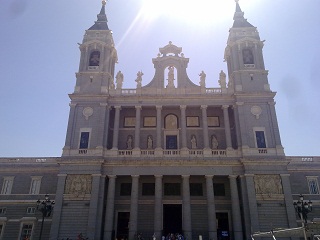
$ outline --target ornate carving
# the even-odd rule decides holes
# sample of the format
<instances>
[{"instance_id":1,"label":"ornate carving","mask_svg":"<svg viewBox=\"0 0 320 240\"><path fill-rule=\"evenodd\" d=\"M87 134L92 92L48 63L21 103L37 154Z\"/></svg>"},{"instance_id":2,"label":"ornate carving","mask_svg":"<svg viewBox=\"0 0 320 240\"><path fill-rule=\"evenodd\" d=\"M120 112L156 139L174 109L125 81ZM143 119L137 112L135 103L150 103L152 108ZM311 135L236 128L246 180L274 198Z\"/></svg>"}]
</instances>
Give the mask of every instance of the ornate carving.
<instances>
[{"instance_id":1,"label":"ornate carving","mask_svg":"<svg viewBox=\"0 0 320 240\"><path fill-rule=\"evenodd\" d=\"M255 119L259 119L260 116L262 112L262 110L260 106L252 106L251 109L251 113L257 118Z\"/></svg>"},{"instance_id":2,"label":"ornate carving","mask_svg":"<svg viewBox=\"0 0 320 240\"><path fill-rule=\"evenodd\" d=\"M90 107L86 107L85 109L84 107L83 114L86 120L88 120L91 115L92 117L93 113L93 109Z\"/></svg>"},{"instance_id":3,"label":"ornate carving","mask_svg":"<svg viewBox=\"0 0 320 240\"><path fill-rule=\"evenodd\" d=\"M254 176L255 188L256 194L269 194L267 195L276 194L283 194L283 192L281 180L280 175L256 175Z\"/></svg>"},{"instance_id":4,"label":"ornate carving","mask_svg":"<svg viewBox=\"0 0 320 240\"><path fill-rule=\"evenodd\" d=\"M71 194L75 197L81 197L86 195L84 194L90 194L92 186L91 187L92 182L92 178L91 175L68 175L66 181L65 190L65 194Z\"/></svg>"}]
</instances>

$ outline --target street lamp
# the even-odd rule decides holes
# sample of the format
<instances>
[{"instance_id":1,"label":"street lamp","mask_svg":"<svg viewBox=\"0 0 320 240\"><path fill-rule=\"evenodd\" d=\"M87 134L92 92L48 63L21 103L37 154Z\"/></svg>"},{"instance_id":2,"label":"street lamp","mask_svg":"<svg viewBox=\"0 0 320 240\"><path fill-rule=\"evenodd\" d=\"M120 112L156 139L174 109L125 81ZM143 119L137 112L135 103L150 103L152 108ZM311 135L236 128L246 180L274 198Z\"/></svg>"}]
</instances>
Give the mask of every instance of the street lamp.
<instances>
[{"instance_id":1,"label":"street lamp","mask_svg":"<svg viewBox=\"0 0 320 240\"><path fill-rule=\"evenodd\" d=\"M50 200L49 196L47 193L45 196L45 200L41 201L40 202L40 198L36 203L37 203L37 210L41 212L42 214L41 230L40 231L39 240L41 240L43 228L44 219L45 217L49 217L51 214L52 213L55 202Z\"/></svg>"},{"instance_id":2,"label":"street lamp","mask_svg":"<svg viewBox=\"0 0 320 240\"><path fill-rule=\"evenodd\" d=\"M298 201L293 203L295 209L302 222L302 224L304 235L304 239L307 240L306 234L306 230L305 227L307 224L307 217L308 213L312 211L312 203L310 199L308 202L304 201L304 198L302 194L300 194L299 199Z\"/></svg>"}]
</instances>

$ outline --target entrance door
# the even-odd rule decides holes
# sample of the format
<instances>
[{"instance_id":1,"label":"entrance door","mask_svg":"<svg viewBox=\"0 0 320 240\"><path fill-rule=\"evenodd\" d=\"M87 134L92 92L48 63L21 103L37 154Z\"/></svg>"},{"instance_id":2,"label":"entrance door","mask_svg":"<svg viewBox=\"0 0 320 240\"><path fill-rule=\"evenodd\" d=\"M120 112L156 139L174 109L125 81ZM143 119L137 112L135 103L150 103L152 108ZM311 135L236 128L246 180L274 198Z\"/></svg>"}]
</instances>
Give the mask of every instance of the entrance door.
<instances>
[{"instance_id":1,"label":"entrance door","mask_svg":"<svg viewBox=\"0 0 320 240\"><path fill-rule=\"evenodd\" d=\"M166 138L166 149L177 149L177 135L167 135Z\"/></svg>"},{"instance_id":2,"label":"entrance door","mask_svg":"<svg viewBox=\"0 0 320 240\"><path fill-rule=\"evenodd\" d=\"M182 205L180 204L164 204L163 207L163 233L166 237L169 233L174 233L172 234L178 233L182 233Z\"/></svg>"},{"instance_id":3,"label":"entrance door","mask_svg":"<svg viewBox=\"0 0 320 240\"><path fill-rule=\"evenodd\" d=\"M229 226L228 213L224 212L218 212L216 213L217 225L218 225L217 232L218 237L217 235L218 240L229 240L230 238Z\"/></svg>"},{"instance_id":4,"label":"entrance door","mask_svg":"<svg viewBox=\"0 0 320 240\"><path fill-rule=\"evenodd\" d=\"M117 228L117 232L116 237L118 239L128 239L129 227L130 212L118 212Z\"/></svg>"}]
</instances>

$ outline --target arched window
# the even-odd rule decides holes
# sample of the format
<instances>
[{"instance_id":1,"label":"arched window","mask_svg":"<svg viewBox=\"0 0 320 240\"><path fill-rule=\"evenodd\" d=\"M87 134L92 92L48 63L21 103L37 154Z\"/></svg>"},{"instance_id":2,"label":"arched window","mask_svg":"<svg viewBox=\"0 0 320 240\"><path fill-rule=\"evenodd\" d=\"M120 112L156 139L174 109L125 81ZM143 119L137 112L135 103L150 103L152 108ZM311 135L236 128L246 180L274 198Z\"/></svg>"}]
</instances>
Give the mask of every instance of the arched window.
<instances>
[{"instance_id":1,"label":"arched window","mask_svg":"<svg viewBox=\"0 0 320 240\"><path fill-rule=\"evenodd\" d=\"M243 63L246 64L254 64L254 59L253 54L251 49L243 49L242 53L243 55Z\"/></svg>"},{"instance_id":2,"label":"arched window","mask_svg":"<svg viewBox=\"0 0 320 240\"><path fill-rule=\"evenodd\" d=\"M171 129L171 130L179 128L178 127L178 119L176 115L170 114L166 116L165 119L165 128L167 129Z\"/></svg>"},{"instance_id":3,"label":"arched window","mask_svg":"<svg viewBox=\"0 0 320 240\"><path fill-rule=\"evenodd\" d=\"M89 62L89 66L99 66L100 60L100 52L98 51L93 51L92 53L91 51Z\"/></svg>"}]
</instances>

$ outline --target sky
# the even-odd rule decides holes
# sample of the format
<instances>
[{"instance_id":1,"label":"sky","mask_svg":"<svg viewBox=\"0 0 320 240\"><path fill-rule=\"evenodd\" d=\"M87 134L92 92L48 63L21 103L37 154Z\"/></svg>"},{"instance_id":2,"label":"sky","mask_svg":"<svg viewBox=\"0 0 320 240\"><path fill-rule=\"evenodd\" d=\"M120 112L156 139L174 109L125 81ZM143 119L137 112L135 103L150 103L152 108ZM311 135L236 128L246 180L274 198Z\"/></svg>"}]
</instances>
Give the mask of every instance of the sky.
<instances>
[{"instance_id":1,"label":"sky","mask_svg":"<svg viewBox=\"0 0 320 240\"><path fill-rule=\"evenodd\" d=\"M70 100L68 94L73 92L76 80L75 74L78 70L80 55L78 43L82 42L85 30L92 26L101 7L101 0L0 0L0 27L1 31L0 50L0 157L57 157L61 156L66 134ZM263 51L266 69L269 70L269 82L272 91L277 92L275 99L279 127L283 147L287 156L320 156L320 146L319 142L320 130L319 92L320 86L320 0L293 1L289 0L274 1L270 0L240 0L239 4L249 22L257 28L260 34L261 40L266 40ZM189 78L198 85L200 73L203 69L207 73L206 83L207 87L218 87L219 71L227 72L224 55L229 29L232 25L235 8L235 0L109 0L106 7L109 27L112 31L119 59L115 71L121 70L124 75L124 88L135 88L136 73L141 70L144 74L142 85L149 83L153 77L154 71L152 59L156 57L160 47L167 45L169 41L181 48L185 56L190 59L187 71Z\"/></svg>"}]
</instances>

